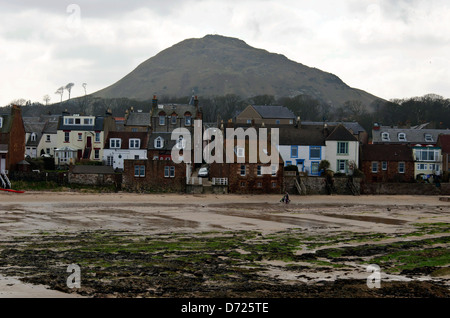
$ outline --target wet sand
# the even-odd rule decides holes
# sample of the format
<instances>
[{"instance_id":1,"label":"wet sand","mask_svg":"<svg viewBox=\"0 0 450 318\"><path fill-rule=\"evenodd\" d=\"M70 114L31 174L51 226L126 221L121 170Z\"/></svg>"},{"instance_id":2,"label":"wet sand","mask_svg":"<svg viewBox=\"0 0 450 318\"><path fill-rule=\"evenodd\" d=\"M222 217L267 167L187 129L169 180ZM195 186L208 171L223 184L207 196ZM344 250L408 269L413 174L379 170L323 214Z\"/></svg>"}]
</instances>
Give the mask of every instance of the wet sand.
<instances>
[{"instance_id":1,"label":"wet sand","mask_svg":"<svg viewBox=\"0 0 450 318\"><path fill-rule=\"evenodd\" d=\"M317 234L333 231L348 231L356 233L408 233L416 223L439 222L450 223L450 202L442 200L437 196L291 196L292 202L288 206L279 202L281 195L197 195L175 194L141 194L121 193L85 194L74 192L27 192L22 194L10 193L0 193L0 239L4 240L9 238L51 232L75 233L81 231L110 230L128 231L141 234L174 233L190 233L214 231L258 231L264 234L268 234L291 229L300 229ZM80 297L50 290L44 287L24 284L17 280L0 276L0 297ZM361 276L362 271L353 277ZM319 274L317 279L324 279Z\"/></svg>"}]
</instances>

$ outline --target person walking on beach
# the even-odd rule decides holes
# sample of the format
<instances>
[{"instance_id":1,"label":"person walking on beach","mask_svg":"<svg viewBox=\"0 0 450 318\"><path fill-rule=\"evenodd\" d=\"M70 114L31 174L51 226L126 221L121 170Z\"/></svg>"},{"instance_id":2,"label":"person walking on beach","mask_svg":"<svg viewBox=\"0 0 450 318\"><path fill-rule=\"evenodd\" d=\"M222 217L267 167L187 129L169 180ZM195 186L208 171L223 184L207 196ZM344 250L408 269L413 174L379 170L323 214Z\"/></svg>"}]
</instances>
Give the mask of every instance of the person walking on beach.
<instances>
[{"instance_id":1,"label":"person walking on beach","mask_svg":"<svg viewBox=\"0 0 450 318\"><path fill-rule=\"evenodd\" d=\"M282 199L279 201L286 203L284 204L288 204L290 201L288 192L286 192Z\"/></svg>"}]
</instances>

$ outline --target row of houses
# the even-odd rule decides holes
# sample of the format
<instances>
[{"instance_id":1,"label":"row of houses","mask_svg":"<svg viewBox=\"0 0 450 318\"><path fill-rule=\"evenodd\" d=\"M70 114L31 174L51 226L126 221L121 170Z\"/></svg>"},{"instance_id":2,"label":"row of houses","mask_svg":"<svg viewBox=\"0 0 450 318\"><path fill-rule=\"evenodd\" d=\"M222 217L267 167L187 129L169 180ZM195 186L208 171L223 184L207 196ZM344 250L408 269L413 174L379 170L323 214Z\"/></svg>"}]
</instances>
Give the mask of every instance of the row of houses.
<instances>
[{"instance_id":1,"label":"row of houses","mask_svg":"<svg viewBox=\"0 0 450 318\"><path fill-rule=\"evenodd\" d=\"M358 169L364 173L366 182L409 182L432 175L440 175L449 169L449 130L431 130L424 127L413 127L405 129L375 125L372 132L372 142L368 141L368 133L356 122L303 122L284 106L260 106L250 105L235 117L225 122L203 123L198 98L194 96L187 104L160 104L154 95L150 112L131 109L127 111L124 117L114 117L109 110L102 116L64 113L59 115L48 115L35 118L22 118L20 107L12 106L10 113L0 114L0 153L1 171L13 170L30 158L52 157L57 168L71 167L71 174L92 172L96 169L104 174L120 173L122 177L122 186L134 190L163 190L182 191L191 185L223 185L231 192L279 193L284 190L284 170L291 170L294 166L300 175L316 177L323 175L320 165L322 161L327 161L332 172L350 176ZM233 160L228 162L224 153L217 155L223 159L209 164L209 178L197 178L199 167L206 165L204 148L212 143L213 139L204 137L207 131L225 137L220 140L223 149L227 150L227 129L241 129L246 132L253 128L258 138L261 130L265 127L272 141L272 131L278 130L277 160L269 162L250 161L249 147L239 147L233 139ZM184 157L197 158L188 163L174 161L173 148ZM83 168L75 165L81 162L97 162L104 167ZM186 144L201 145L200 160L193 148L187 150ZM173 129L184 131L174 138ZM273 154L268 148L262 149L258 151ZM214 143L217 147L218 139Z\"/></svg>"}]
</instances>

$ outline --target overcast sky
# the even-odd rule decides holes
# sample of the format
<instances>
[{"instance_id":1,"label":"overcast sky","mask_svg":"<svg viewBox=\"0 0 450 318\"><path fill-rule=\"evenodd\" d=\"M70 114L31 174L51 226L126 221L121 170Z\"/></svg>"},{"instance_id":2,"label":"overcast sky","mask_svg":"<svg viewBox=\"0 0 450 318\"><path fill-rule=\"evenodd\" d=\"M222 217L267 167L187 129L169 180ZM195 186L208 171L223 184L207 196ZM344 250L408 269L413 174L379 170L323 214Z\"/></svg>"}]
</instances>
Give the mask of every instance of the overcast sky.
<instances>
[{"instance_id":1,"label":"overcast sky","mask_svg":"<svg viewBox=\"0 0 450 318\"><path fill-rule=\"evenodd\" d=\"M43 103L43 96L49 94L52 103L61 100L55 92L61 86L73 81L72 97L84 95L83 83L87 83L88 94L110 85L125 76L142 62L163 50L187 38L201 38L209 33L239 38L254 47L285 55L291 60L335 74L351 87L359 88L385 99L404 98L434 93L450 99L450 1L446 0L258 0L169 0L161 1L127 0L91 0L49 1L22 0L10 1L0 0L0 106L20 98ZM69 96L65 91L64 100Z\"/></svg>"}]
</instances>

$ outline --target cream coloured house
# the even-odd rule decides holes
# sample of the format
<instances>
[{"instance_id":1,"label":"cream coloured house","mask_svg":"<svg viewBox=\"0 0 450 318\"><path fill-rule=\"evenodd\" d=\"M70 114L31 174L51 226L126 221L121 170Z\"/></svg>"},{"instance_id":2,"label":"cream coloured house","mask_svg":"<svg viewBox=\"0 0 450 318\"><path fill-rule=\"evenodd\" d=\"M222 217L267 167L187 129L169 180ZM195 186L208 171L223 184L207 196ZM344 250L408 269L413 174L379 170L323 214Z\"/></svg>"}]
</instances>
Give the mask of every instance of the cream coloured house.
<instances>
[{"instance_id":1,"label":"cream coloured house","mask_svg":"<svg viewBox=\"0 0 450 318\"><path fill-rule=\"evenodd\" d=\"M102 161L105 137L109 131L115 129L115 120L110 116L84 116L77 114L61 116L59 121L56 139L57 148L55 150L55 163L59 166L73 164L78 161L83 160Z\"/></svg>"}]
</instances>

